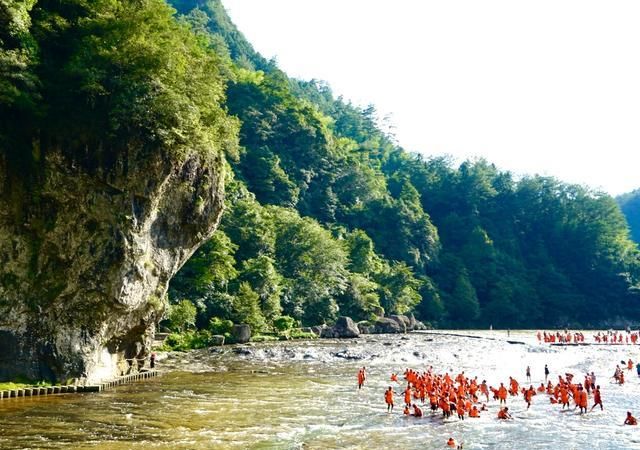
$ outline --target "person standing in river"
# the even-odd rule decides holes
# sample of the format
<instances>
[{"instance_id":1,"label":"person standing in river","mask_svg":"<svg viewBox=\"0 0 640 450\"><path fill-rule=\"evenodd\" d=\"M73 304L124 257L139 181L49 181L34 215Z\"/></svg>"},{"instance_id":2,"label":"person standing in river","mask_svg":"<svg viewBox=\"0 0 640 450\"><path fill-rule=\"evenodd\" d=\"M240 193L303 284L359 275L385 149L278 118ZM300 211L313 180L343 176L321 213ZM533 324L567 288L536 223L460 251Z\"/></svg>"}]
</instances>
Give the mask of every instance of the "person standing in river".
<instances>
[{"instance_id":1,"label":"person standing in river","mask_svg":"<svg viewBox=\"0 0 640 450\"><path fill-rule=\"evenodd\" d=\"M391 386L390 385L384 395L385 401L387 405L387 412L392 412L393 410L394 404L394 400L393 396L394 392Z\"/></svg>"},{"instance_id":2,"label":"person standing in river","mask_svg":"<svg viewBox=\"0 0 640 450\"><path fill-rule=\"evenodd\" d=\"M358 371L357 380L358 378L358 389L361 389L363 386L366 379L366 369L367 368L363 367Z\"/></svg>"},{"instance_id":3,"label":"person standing in river","mask_svg":"<svg viewBox=\"0 0 640 450\"><path fill-rule=\"evenodd\" d=\"M547 364L545 364L544 372L545 374L545 382L546 382L548 377L550 373L549 369L548 368Z\"/></svg>"},{"instance_id":4,"label":"person standing in river","mask_svg":"<svg viewBox=\"0 0 640 450\"><path fill-rule=\"evenodd\" d=\"M601 397L600 388L598 384L595 389L593 391L593 399L594 403L591 409L591 412L598 404L600 407L602 411L603 409L603 405Z\"/></svg>"},{"instance_id":5,"label":"person standing in river","mask_svg":"<svg viewBox=\"0 0 640 450\"><path fill-rule=\"evenodd\" d=\"M531 375L530 366L527 366L526 369L526 377L528 382L531 382Z\"/></svg>"}]
</instances>

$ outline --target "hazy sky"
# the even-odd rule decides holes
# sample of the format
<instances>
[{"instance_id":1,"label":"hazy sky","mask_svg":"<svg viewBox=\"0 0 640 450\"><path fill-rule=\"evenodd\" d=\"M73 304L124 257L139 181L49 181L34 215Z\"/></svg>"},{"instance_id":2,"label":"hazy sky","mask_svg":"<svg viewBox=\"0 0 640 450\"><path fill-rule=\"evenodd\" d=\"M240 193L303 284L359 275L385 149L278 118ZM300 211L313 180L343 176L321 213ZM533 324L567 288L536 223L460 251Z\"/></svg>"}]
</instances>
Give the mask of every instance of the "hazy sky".
<instances>
[{"instance_id":1,"label":"hazy sky","mask_svg":"<svg viewBox=\"0 0 640 450\"><path fill-rule=\"evenodd\" d=\"M334 92L360 105L374 104L382 116L390 115L399 143L408 150L430 155L449 154L461 159L482 155L499 167L517 173L552 175L568 182L586 184L616 195L640 187L640 1L486 0L455 1L392 0L222 0L233 21L264 57L277 57L278 65L292 77L327 80Z\"/></svg>"}]
</instances>

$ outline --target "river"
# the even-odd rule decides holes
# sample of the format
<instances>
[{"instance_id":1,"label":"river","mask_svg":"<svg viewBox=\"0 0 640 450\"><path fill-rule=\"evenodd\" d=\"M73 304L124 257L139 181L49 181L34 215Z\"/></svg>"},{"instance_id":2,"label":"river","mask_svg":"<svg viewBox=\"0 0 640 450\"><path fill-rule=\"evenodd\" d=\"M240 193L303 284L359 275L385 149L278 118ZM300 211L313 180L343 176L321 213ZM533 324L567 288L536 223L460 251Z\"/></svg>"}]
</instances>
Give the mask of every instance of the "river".
<instances>
[{"instance_id":1,"label":"river","mask_svg":"<svg viewBox=\"0 0 640 450\"><path fill-rule=\"evenodd\" d=\"M8 399L0 401L0 449L95 449L118 450L149 449L327 449L336 448L359 449L443 449L449 436L464 443L464 449L640 449L640 428L621 425L628 409L640 416L640 379L630 371L626 385L613 384L610 377L619 361L640 358L639 347L621 346L552 347L537 343L533 332L512 331L509 339L523 344L508 343L505 331L470 332L479 338L414 333L406 336L374 335L351 341L325 340L259 344L174 354L159 364L165 372L161 377L96 394L59 395L42 398ZM544 364L550 367L552 380L557 380L557 375L572 372L582 381L585 371L594 371L600 384L605 408L582 416L572 411L562 413L559 406L550 404L546 394L536 396L529 411L521 396L508 399L513 421L498 421L495 417L498 407L492 400L482 418L460 421L426 413L424 418L403 417L401 407L392 414L386 413L383 396L391 372L403 372L406 367L423 370L432 365L436 371L472 375L496 385L514 375L523 385L526 365L531 366L534 387L544 380ZM356 370L365 364L369 376L362 391L356 389ZM396 395L396 404L401 403L401 395Z\"/></svg>"}]
</instances>

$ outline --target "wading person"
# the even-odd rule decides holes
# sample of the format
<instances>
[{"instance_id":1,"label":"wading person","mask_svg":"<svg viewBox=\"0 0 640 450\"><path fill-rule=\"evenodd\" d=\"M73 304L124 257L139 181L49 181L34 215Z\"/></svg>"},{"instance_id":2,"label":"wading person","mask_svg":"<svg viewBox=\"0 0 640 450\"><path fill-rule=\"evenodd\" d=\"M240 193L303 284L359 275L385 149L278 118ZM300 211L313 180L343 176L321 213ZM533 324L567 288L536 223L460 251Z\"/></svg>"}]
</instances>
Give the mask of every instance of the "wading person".
<instances>
[{"instance_id":1,"label":"wading person","mask_svg":"<svg viewBox=\"0 0 640 450\"><path fill-rule=\"evenodd\" d=\"M594 403L591 409L592 410L598 405L600 405L602 411L603 409L603 404L601 398L600 387L598 384L595 389L593 391L593 399Z\"/></svg>"},{"instance_id":2,"label":"wading person","mask_svg":"<svg viewBox=\"0 0 640 450\"><path fill-rule=\"evenodd\" d=\"M545 378L545 382L546 382L549 375L550 374L547 364L545 364L544 370Z\"/></svg>"},{"instance_id":3,"label":"wading person","mask_svg":"<svg viewBox=\"0 0 640 450\"><path fill-rule=\"evenodd\" d=\"M357 377L358 383L358 389L361 389L363 386L366 379L366 369L367 368L363 367L358 371Z\"/></svg>"},{"instance_id":4,"label":"wading person","mask_svg":"<svg viewBox=\"0 0 640 450\"><path fill-rule=\"evenodd\" d=\"M394 405L394 401L393 396L394 392L391 386L390 385L384 395L385 401L387 405L387 412L392 412Z\"/></svg>"}]
</instances>

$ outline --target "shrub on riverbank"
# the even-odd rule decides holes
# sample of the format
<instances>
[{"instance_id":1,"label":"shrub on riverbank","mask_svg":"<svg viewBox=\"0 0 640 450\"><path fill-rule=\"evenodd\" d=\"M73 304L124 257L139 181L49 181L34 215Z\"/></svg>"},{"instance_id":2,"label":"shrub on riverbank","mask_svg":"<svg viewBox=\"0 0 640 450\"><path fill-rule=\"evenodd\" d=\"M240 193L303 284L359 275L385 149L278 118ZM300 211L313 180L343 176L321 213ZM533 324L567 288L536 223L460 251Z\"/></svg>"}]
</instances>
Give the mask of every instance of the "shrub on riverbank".
<instances>
[{"instance_id":1,"label":"shrub on riverbank","mask_svg":"<svg viewBox=\"0 0 640 450\"><path fill-rule=\"evenodd\" d=\"M197 331L187 331L183 333L173 333L169 334L162 345L161 350L166 351L185 351L193 349L205 348L210 346L212 341L212 335L210 331L206 330L201 330Z\"/></svg>"},{"instance_id":2,"label":"shrub on riverbank","mask_svg":"<svg viewBox=\"0 0 640 450\"><path fill-rule=\"evenodd\" d=\"M36 381L23 377L18 377L10 381L6 381L0 382L0 391L9 390L19 389L31 387L42 386L48 386L52 384L44 381Z\"/></svg>"}]
</instances>

